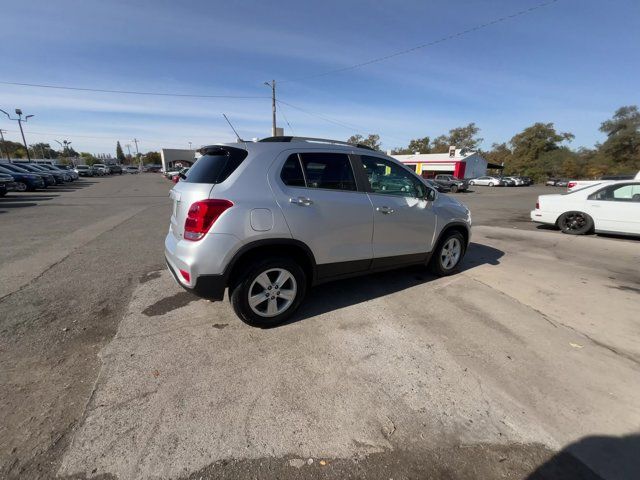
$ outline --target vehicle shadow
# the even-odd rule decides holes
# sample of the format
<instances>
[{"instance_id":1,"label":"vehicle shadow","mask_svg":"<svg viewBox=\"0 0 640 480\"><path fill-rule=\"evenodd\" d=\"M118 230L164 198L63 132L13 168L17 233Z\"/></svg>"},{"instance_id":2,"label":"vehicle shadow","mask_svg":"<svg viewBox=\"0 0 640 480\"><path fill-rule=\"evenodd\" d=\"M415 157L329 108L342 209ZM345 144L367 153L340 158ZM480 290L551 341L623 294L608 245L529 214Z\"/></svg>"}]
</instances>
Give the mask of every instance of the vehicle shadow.
<instances>
[{"instance_id":1,"label":"vehicle shadow","mask_svg":"<svg viewBox=\"0 0 640 480\"><path fill-rule=\"evenodd\" d=\"M610 233L603 233L599 232L597 233L585 236L593 236L607 238L612 239L632 241L635 240L637 241L640 240L640 236L626 235ZM537 225L536 228L537 230L546 231L554 231L558 233L562 233L558 227L550 225L543 225Z\"/></svg>"},{"instance_id":2,"label":"vehicle shadow","mask_svg":"<svg viewBox=\"0 0 640 480\"><path fill-rule=\"evenodd\" d=\"M310 290L307 298L299 310L291 319L280 326L298 322L312 317L388 295L438 279L422 266L412 266L395 270L331 282ZM489 246L472 242L469 247L460 269L461 272L486 264L497 265L504 252Z\"/></svg>"},{"instance_id":3,"label":"vehicle shadow","mask_svg":"<svg viewBox=\"0 0 640 480\"><path fill-rule=\"evenodd\" d=\"M594 480L613 479L637 479L640 475L640 433L620 437L604 436L589 436L567 446L542 465L538 466L527 478L527 480L545 480L568 479ZM580 459L585 459L586 464Z\"/></svg>"}]
</instances>

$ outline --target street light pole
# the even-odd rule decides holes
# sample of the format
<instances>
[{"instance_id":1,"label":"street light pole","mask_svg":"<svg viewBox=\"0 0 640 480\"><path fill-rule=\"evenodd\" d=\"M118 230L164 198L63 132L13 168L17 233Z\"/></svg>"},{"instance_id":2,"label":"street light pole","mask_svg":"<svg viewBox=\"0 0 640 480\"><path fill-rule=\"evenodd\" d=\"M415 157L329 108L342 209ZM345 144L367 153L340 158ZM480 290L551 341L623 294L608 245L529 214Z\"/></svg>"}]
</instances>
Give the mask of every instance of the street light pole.
<instances>
[{"instance_id":1,"label":"street light pole","mask_svg":"<svg viewBox=\"0 0 640 480\"><path fill-rule=\"evenodd\" d=\"M6 155L8 161L10 161L10 157L8 149L5 142L4 135L3 137L4 130L0 129L0 137L2 141L2 145L5 151Z\"/></svg>"},{"instance_id":2,"label":"street light pole","mask_svg":"<svg viewBox=\"0 0 640 480\"><path fill-rule=\"evenodd\" d=\"M276 81L272 80L271 82L264 82L265 85L270 87L272 91L272 136L275 137L276 135Z\"/></svg>"},{"instance_id":3,"label":"street light pole","mask_svg":"<svg viewBox=\"0 0 640 480\"><path fill-rule=\"evenodd\" d=\"M31 160L31 156L30 158L29 148L26 141L22 125L22 120L23 122L22 116L23 113L21 109L17 108L16 107L15 112L18 116L18 118L13 118L5 111L0 109L0 112L4 113L9 119L18 122L21 134L26 151L29 163ZM27 122L29 118L33 117L35 115L25 115L24 122Z\"/></svg>"},{"instance_id":4,"label":"street light pole","mask_svg":"<svg viewBox=\"0 0 640 480\"><path fill-rule=\"evenodd\" d=\"M138 146L138 141L135 137L132 141L135 143L136 150L136 154L138 159L139 165L139 169L141 170L142 165L142 161L139 153Z\"/></svg>"}]
</instances>

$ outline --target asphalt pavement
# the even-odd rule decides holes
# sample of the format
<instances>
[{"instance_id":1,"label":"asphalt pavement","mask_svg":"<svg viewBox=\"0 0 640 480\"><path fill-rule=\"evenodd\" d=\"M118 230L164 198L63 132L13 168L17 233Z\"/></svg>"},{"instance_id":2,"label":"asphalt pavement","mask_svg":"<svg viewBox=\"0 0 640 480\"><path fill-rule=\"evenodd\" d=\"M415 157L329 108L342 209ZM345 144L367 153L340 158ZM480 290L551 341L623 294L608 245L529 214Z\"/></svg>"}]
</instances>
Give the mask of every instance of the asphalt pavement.
<instances>
[{"instance_id":1,"label":"asphalt pavement","mask_svg":"<svg viewBox=\"0 0 640 480\"><path fill-rule=\"evenodd\" d=\"M163 267L162 245L168 222L170 184L157 174L89 179L59 193L54 191L0 200L2 293L0 297L0 418L0 476L11 478L299 478L587 478L624 479L637 477L640 442L640 331L636 308L640 299L640 241L592 236L575 238L539 228L526 220L538 194L558 191L549 187L492 189L479 187L458 197L470 206L475 223L472 242L460 274L438 280L418 267L332 283L313 290L292 323L266 331L248 327L234 316L227 302L209 303L180 290Z\"/></svg>"}]
</instances>

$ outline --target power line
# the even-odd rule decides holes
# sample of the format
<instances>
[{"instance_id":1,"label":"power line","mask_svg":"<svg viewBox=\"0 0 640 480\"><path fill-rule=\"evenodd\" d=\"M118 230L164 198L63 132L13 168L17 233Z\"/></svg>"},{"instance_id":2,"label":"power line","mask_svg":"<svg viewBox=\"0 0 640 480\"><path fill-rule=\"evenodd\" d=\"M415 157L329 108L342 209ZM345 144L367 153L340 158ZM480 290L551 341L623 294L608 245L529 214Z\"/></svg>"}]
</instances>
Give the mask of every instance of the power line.
<instances>
[{"instance_id":1,"label":"power line","mask_svg":"<svg viewBox=\"0 0 640 480\"><path fill-rule=\"evenodd\" d=\"M136 95L154 96L175 97L200 98L220 98L243 99L260 99L271 98L266 96L251 96L229 95L215 95L193 94L158 92L134 91L87 88L82 87L27 83L17 82L0 81L0 84L27 87L44 88L65 90L94 92L103 93L110 93Z\"/></svg>"},{"instance_id":2,"label":"power line","mask_svg":"<svg viewBox=\"0 0 640 480\"><path fill-rule=\"evenodd\" d=\"M316 78L359 68L376 63L384 61L399 56L411 53L417 50L426 48L441 43L458 38L465 35L520 16L528 14L534 11L551 5L556 3L561 0L551 0L546 2L538 4L529 8L518 11L512 14L500 17L495 19L441 38L403 50L348 66L334 69L319 73L294 79L278 81L281 83L298 81Z\"/></svg>"},{"instance_id":3,"label":"power line","mask_svg":"<svg viewBox=\"0 0 640 480\"><path fill-rule=\"evenodd\" d=\"M281 100L277 100L278 103L283 104L312 116L319 118L327 122L332 123L347 129L358 132L361 130L358 127L337 121L323 115L317 114L315 113Z\"/></svg>"},{"instance_id":4,"label":"power line","mask_svg":"<svg viewBox=\"0 0 640 480\"><path fill-rule=\"evenodd\" d=\"M285 121L291 131L292 134L295 135L294 129L293 128L289 122L283 108L280 109L280 110Z\"/></svg>"}]
</instances>

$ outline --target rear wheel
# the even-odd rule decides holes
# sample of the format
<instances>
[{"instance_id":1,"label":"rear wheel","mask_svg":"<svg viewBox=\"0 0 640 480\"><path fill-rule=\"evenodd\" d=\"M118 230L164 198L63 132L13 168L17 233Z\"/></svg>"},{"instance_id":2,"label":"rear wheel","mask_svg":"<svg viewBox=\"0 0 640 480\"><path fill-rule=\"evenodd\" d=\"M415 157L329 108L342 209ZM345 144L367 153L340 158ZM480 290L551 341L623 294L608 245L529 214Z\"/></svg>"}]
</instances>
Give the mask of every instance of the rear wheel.
<instances>
[{"instance_id":1,"label":"rear wheel","mask_svg":"<svg viewBox=\"0 0 640 480\"><path fill-rule=\"evenodd\" d=\"M462 234L457 231L453 231L443 236L433 254L429 263L429 269L435 274L439 276L446 276L456 272L465 253L465 240Z\"/></svg>"},{"instance_id":2,"label":"rear wheel","mask_svg":"<svg viewBox=\"0 0 640 480\"><path fill-rule=\"evenodd\" d=\"M494 183L493 182L489 182L488 185L488 186L493 187L494 185Z\"/></svg>"},{"instance_id":3,"label":"rear wheel","mask_svg":"<svg viewBox=\"0 0 640 480\"><path fill-rule=\"evenodd\" d=\"M454 193L458 192L459 189L457 185L452 185L450 189L451 192Z\"/></svg>"},{"instance_id":4,"label":"rear wheel","mask_svg":"<svg viewBox=\"0 0 640 480\"><path fill-rule=\"evenodd\" d=\"M475 185L475 182L474 181L470 181L469 184L471 186Z\"/></svg>"},{"instance_id":5,"label":"rear wheel","mask_svg":"<svg viewBox=\"0 0 640 480\"><path fill-rule=\"evenodd\" d=\"M27 191L28 189L27 185L25 183L21 182L16 182L16 187L15 185L16 191L23 192Z\"/></svg>"},{"instance_id":6,"label":"rear wheel","mask_svg":"<svg viewBox=\"0 0 640 480\"><path fill-rule=\"evenodd\" d=\"M579 235L590 233L593 229L594 225L593 219L586 213L577 211L571 211L563 214L558 218L557 224L561 231L566 234Z\"/></svg>"},{"instance_id":7,"label":"rear wheel","mask_svg":"<svg viewBox=\"0 0 640 480\"><path fill-rule=\"evenodd\" d=\"M248 267L231 293L231 300L232 306L237 315L246 323L253 326L264 328L272 327L282 323L290 317L297 309L301 303L306 293L306 276L302 268L292 260L287 258L272 258L257 263Z\"/></svg>"}]
</instances>

